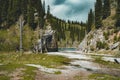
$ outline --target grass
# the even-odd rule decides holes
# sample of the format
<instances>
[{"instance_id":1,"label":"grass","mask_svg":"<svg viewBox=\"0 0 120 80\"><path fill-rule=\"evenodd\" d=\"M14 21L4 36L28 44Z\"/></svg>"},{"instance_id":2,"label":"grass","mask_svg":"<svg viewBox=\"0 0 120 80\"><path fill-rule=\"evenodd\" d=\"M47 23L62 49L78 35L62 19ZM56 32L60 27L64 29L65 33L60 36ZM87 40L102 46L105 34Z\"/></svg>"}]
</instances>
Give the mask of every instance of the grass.
<instances>
[{"instance_id":1,"label":"grass","mask_svg":"<svg viewBox=\"0 0 120 80\"><path fill-rule=\"evenodd\" d=\"M22 80L35 80L35 77L37 68L26 66L24 65L27 64L36 64L44 66L50 68L57 68L58 66L67 65L68 65L68 64L70 61L71 60L62 56L49 55L45 54L28 54L12 53L1 53L0 56L0 63L4 65L0 65L0 80L9 80L13 77L9 76L9 75L18 69L23 68L24 70L22 71L23 75L19 77L22 77ZM62 72L59 71L55 72L55 74L62 74L60 73ZM1 75L1 72L4 72L5 74L2 73Z\"/></svg>"},{"instance_id":2,"label":"grass","mask_svg":"<svg viewBox=\"0 0 120 80\"><path fill-rule=\"evenodd\" d=\"M111 76L111 75L102 74L98 74L94 73L94 74L89 75L89 80L120 80L120 77Z\"/></svg>"},{"instance_id":3,"label":"grass","mask_svg":"<svg viewBox=\"0 0 120 80\"><path fill-rule=\"evenodd\" d=\"M14 54L9 53L11 54L0 54L0 63L5 64L14 64L12 63L17 64L39 64L46 67L51 68L53 68L64 65L68 65L66 64L70 62L70 59L66 58L62 56L51 55L43 54L18 54L12 53Z\"/></svg>"},{"instance_id":4,"label":"grass","mask_svg":"<svg viewBox=\"0 0 120 80\"><path fill-rule=\"evenodd\" d=\"M25 69L24 74L27 74L23 76L23 80L34 80L35 79L36 71L35 73L36 69L37 68L31 67L26 67L26 71Z\"/></svg>"},{"instance_id":5,"label":"grass","mask_svg":"<svg viewBox=\"0 0 120 80\"><path fill-rule=\"evenodd\" d=\"M0 80L10 80L10 77L4 75L0 75Z\"/></svg>"},{"instance_id":6,"label":"grass","mask_svg":"<svg viewBox=\"0 0 120 80\"><path fill-rule=\"evenodd\" d=\"M80 76L75 76L74 79L77 80L82 80L82 77Z\"/></svg>"},{"instance_id":7,"label":"grass","mask_svg":"<svg viewBox=\"0 0 120 80\"><path fill-rule=\"evenodd\" d=\"M118 51L117 53L116 51L115 57L116 57L120 58L120 51Z\"/></svg>"},{"instance_id":8,"label":"grass","mask_svg":"<svg viewBox=\"0 0 120 80\"><path fill-rule=\"evenodd\" d=\"M101 54L106 54L115 55L117 51L111 50L102 50L104 51L99 51L96 53Z\"/></svg>"},{"instance_id":9,"label":"grass","mask_svg":"<svg viewBox=\"0 0 120 80\"><path fill-rule=\"evenodd\" d=\"M95 58L94 62L98 63L110 68L115 68L120 69L120 64L114 63L115 62L106 61L102 60L102 57L100 56L94 56L94 60Z\"/></svg>"},{"instance_id":10,"label":"grass","mask_svg":"<svg viewBox=\"0 0 120 80\"><path fill-rule=\"evenodd\" d=\"M4 72L8 71L6 72L10 73L16 69L22 67L24 65L18 64L7 64L5 65L1 65L0 67L0 71L6 71Z\"/></svg>"},{"instance_id":11,"label":"grass","mask_svg":"<svg viewBox=\"0 0 120 80\"><path fill-rule=\"evenodd\" d=\"M55 72L53 73L55 74L61 74L61 71L57 71Z\"/></svg>"},{"instance_id":12,"label":"grass","mask_svg":"<svg viewBox=\"0 0 120 80\"><path fill-rule=\"evenodd\" d=\"M81 76L76 76L75 75L74 80L91 80L87 78L89 77L87 76L83 76L85 75Z\"/></svg>"},{"instance_id":13,"label":"grass","mask_svg":"<svg viewBox=\"0 0 120 80\"><path fill-rule=\"evenodd\" d=\"M34 80L35 78L35 73L36 75L35 70L37 70L37 69L33 67L29 67L21 64L6 64L8 65L4 65L0 66L0 72L2 72L4 73L0 75L0 80L9 80L14 77L9 75L12 73L12 74L16 74L12 72L16 71L16 69L19 69L22 68L26 70L22 71L23 75L18 74L20 75L15 77L22 77L22 80Z\"/></svg>"}]
</instances>

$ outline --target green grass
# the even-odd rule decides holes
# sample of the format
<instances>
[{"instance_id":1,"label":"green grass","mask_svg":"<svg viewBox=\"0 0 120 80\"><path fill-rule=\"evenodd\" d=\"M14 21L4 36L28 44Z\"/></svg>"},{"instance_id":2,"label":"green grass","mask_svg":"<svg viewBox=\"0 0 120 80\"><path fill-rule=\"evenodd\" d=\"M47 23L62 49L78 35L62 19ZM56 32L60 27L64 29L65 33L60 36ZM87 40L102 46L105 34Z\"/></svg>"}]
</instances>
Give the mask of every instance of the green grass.
<instances>
[{"instance_id":1,"label":"green grass","mask_svg":"<svg viewBox=\"0 0 120 80\"><path fill-rule=\"evenodd\" d=\"M120 77L110 76L112 75L100 74L94 74L96 73L93 74L89 76L89 80L120 80Z\"/></svg>"},{"instance_id":2,"label":"green grass","mask_svg":"<svg viewBox=\"0 0 120 80\"><path fill-rule=\"evenodd\" d=\"M10 77L4 75L0 75L0 80L10 80Z\"/></svg>"},{"instance_id":3,"label":"green grass","mask_svg":"<svg viewBox=\"0 0 120 80\"><path fill-rule=\"evenodd\" d=\"M77 80L82 80L82 77L80 76L75 76L74 79Z\"/></svg>"},{"instance_id":4,"label":"green grass","mask_svg":"<svg viewBox=\"0 0 120 80\"><path fill-rule=\"evenodd\" d=\"M115 68L120 69L120 64L114 63L115 62L106 61L102 60L102 57L100 56L94 56L94 60L95 58L94 62L98 63L110 68Z\"/></svg>"},{"instance_id":5,"label":"green grass","mask_svg":"<svg viewBox=\"0 0 120 80\"><path fill-rule=\"evenodd\" d=\"M61 71L57 71L55 72L53 73L55 74L61 74Z\"/></svg>"},{"instance_id":6,"label":"green grass","mask_svg":"<svg viewBox=\"0 0 120 80\"><path fill-rule=\"evenodd\" d=\"M9 80L13 77L9 75L14 72L16 69L19 69L22 68L26 70L22 71L23 75L22 74L22 80L34 80L35 78L35 73L36 75L35 70L37 70L37 69L33 67L29 67L21 64L9 64L5 65L1 65L0 68L0 72L4 72L5 73L0 75L0 80ZM21 77L20 75L16 77Z\"/></svg>"},{"instance_id":7,"label":"green grass","mask_svg":"<svg viewBox=\"0 0 120 80\"><path fill-rule=\"evenodd\" d=\"M26 67L26 70L24 72L25 75L23 76L23 80L34 80L35 79L36 71L35 73L36 69L37 68L31 67Z\"/></svg>"},{"instance_id":8,"label":"green grass","mask_svg":"<svg viewBox=\"0 0 120 80\"><path fill-rule=\"evenodd\" d=\"M9 53L11 54L0 54L0 63L5 64L14 64L12 63L17 64L39 64L46 67L53 68L63 65L68 65L66 64L70 62L70 59L60 56L51 55L43 54L18 54L20 53L16 54L15 53L13 54Z\"/></svg>"},{"instance_id":9,"label":"green grass","mask_svg":"<svg viewBox=\"0 0 120 80\"><path fill-rule=\"evenodd\" d=\"M0 67L0 71L8 71L6 72L10 73L16 69L22 67L24 65L18 64L7 64L5 65L1 65Z\"/></svg>"},{"instance_id":10,"label":"green grass","mask_svg":"<svg viewBox=\"0 0 120 80\"><path fill-rule=\"evenodd\" d=\"M89 76L83 76L85 75L81 76L78 76L78 75L74 77L74 80L91 80L87 77Z\"/></svg>"},{"instance_id":11,"label":"green grass","mask_svg":"<svg viewBox=\"0 0 120 80\"><path fill-rule=\"evenodd\" d=\"M120 51L117 51L115 55L115 57L116 57L120 58Z\"/></svg>"},{"instance_id":12,"label":"green grass","mask_svg":"<svg viewBox=\"0 0 120 80\"><path fill-rule=\"evenodd\" d=\"M13 77L9 76L9 75L15 71L17 70L15 69L21 69L19 68L25 69L21 72L23 73L22 78L22 80L35 80L35 77L37 68L26 66L24 65L27 64L36 64L44 66L50 68L57 68L58 66L67 65L68 65L68 64L70 61L71 60L62 56L58 56L43 54L28 54L12 53L7 54L5 53L1 53L0 56L0 64L4 64L2 65L0 65L0 72L5 72L5 74L0 74L0 80L9 80ZM55 72L55 74L62 74L60 73L62 72L59 71Z\"/></svg>"}]
</instances>

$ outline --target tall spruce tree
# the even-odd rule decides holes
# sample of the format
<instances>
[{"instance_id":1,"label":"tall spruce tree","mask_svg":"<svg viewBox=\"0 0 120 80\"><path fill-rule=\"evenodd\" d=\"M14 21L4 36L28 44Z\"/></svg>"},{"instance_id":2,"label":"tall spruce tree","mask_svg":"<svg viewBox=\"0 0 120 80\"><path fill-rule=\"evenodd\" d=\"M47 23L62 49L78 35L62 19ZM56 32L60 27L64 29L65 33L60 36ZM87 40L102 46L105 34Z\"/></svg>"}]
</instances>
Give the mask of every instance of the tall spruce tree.
<instances>
[{"instance_id":1,"label":"tall spruce tree","mask_svg":"<svg viewBox=\"0 0 120 80\"><path fill-rule=\"evenodd\" d=\"M39 22L40 28L43 28L44 26L44 16L45 14L43 6L41 0L37 0L37 4L36 2L37 6L36 6L39 16L38 14L39 18Z\"/></svg>"},{"instance_id":2,"label":"tall spruce tree","mask_svg":"<svg viewBox=\"0 0 120 80\"><path fill-rule=\"evenodd\" d=\"M116 27L120 27L120 0L117 0L117 4L116 15L116 21L115 25Z\"/></svg>"},{"instance_id":3,"label":"tall spruce tree","mask_svg":"<svg viewBox=\"0 0 120 80\"><path fill-rule=\"evenodd\" d=\"M47 13L48 18L50 15L50 6L48 4Z\"/></svg>"},{"instance_id":4,"label":"tall spruce tree","mask_svg":"<svg viewBox=\"0 0 120 80\"><path fill-rule=\"evenodd\" d=\"M45 8L46 4L45 6L45 0L43 2L43 8L42 6L43 10L44 16L45 14Z\"/></svg>"},{"instance_id":5,"label":"tall spruce tree","mask_svg":"<svg viewBox=\"0 0 120 80\"><path fill-rule=\"evenodd\" d=\"M28 4L28 0L21 0L21 13L24 17L24 19L27 23L27 10Z\"/></svg>"},{"instance_id":6,"label":"tall spruce tree","mask_svg":"<svg viewBox=\"0 0 120 80\"><path fill-rule=\"evenodd\" d=\"M7 20L7 26L9 26L13 24L14 23L13 18L14 20L13 13L13 0L9 0L9 4L7 5L9 5L8 9Z\"/></svg>"},{"instance_id":7,"label":"tall spruce tree","mask_svg":"<svg viewBox=\"0 0 120 80\"><path fill-rule=\"evenodd\" d=\"M88 19L87 28L87 33L89 33L91 31L92 27L92 26L94 23L94 14L91 8L90 11L88 15Z\"/></svg>"},{"instance_id":8,"label":"tall spruce tree","mask_svg":"<svg viewBox=\"0 0 120 80\"><path fill-rule=\"evenodd\" d=\"M13 11L12 9L14 17L14 21L15 23L18 19L21 13L21 9L20 8L21 6L20 5L21 1L19 0L13 0Z\"/></svg>"},{"instance_id":9,"label":"tall spruce tree","mask_svg":"<svg viewBox=\"0 0 120 80\"><path fill-rule=\"evenodd\" d=\"M27 16L27 21L28 25L32 27L33 30L34 28L34 6L33 8L32 3L33 5L32 0L30 0L28 1L29 5L28 3Z\"/></svg>"},{"instance_id":10,"label":"tall spruce tree","mask_svg":"<svg viewBox=\"0 0 120 80\"><path fill-rule=\"evenodd\" d=\"M95 9L95 26L97 29L101 27L102 25L102 0L96 0Z\"/></svg>"},{"instance_id":11,"label":"tall spruce tree","mask_svg":"<svg viewBox=\"0 0 120 80\"><path fill-rule=\"evenodd\" d=\"M103 3L103 19L105 19L110 16L111 12L110 0L104 0Z\"/></svg>"},{"instance_id":12,"label":"tall spruce tree","mask_svg":"<svg viewBox=\"0 0 120 80\"><path fill-rule=\"evenodd\" d=\"M2 11L2 6L1 1L3 0L0 0L0 27L1 29L2 18L1 20L2 15L1 17Z\"/></svg>"},{"instance_id":13,"label":"tall spruce tree","mask_svg":"<svg viewBox=\"0 0 120 80\"><path fill-rule=\"evenodd\" d=\"M0 13L1 12L0 14L1 18L2 27L4 28L8 27L5 25L7 25L7 21L6 23L7 19L8 7L9 0L4 1L6 0L2 0L0 1L1 9Z\"/></svg>"}]
</instances>

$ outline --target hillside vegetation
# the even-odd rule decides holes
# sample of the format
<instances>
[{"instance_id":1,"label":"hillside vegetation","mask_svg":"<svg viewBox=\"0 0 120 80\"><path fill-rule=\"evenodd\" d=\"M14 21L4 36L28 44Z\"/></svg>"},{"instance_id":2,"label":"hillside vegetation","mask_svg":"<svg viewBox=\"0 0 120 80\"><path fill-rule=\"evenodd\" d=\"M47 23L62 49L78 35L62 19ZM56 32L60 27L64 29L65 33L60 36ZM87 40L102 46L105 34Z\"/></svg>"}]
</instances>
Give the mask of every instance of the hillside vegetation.
<instances>
[{"instance_id":1,"label":"hillside vegetation","mask_svg":"<svg viewBox=\"0 0 120 80\"><path fill-rule=\"evenodd\" d=\"M50 7L49 5L47 10L45 10L45 2L40 0L34 0L36 1L30 0L4 0L0 0L0 47L0 51L17 51L19 50L20 36L20 30L19 26L20 22L20 16L24 17L23 18L24 24L22 33L23 35L23 50L26 51L32 50L33 48L36 44L38 40L39 36L38 30L43 29L44 31L49 24L50 24L52 28L52 29L56 31L56 38L58 42L58 46L61 47L77 47L77 46L83 39L85 35L85 25L87 24L80 22L82 23L75 21L69 21L62 20L56 17L50 13ZM44 12L47 11L47 13Z\"/></svg>"},{"instance_id":2,"label":"hillside vegetation","mask_svg":"<svg viewBox=\"0 0 120 80\"><path fill-rule=\"evenodd\" d=\"M119 26L120 26L118 23L117 25L117 17L118 19L117 15L118 17L117 9L118 11L117 5L120 5L118 4L117 4L117 0L115 1L111 0L111 4L110 2L111 5L110 10L111 12L109 16L104 19L103 18L101 24L102 26L100 28L91 30L86 36L82 42L79 46L79 49L85 52L90 52L99 51L103 50L101 51L110 50L108 51L115 50L120 50L120 30Z\"/></svg>"}]
</instances>

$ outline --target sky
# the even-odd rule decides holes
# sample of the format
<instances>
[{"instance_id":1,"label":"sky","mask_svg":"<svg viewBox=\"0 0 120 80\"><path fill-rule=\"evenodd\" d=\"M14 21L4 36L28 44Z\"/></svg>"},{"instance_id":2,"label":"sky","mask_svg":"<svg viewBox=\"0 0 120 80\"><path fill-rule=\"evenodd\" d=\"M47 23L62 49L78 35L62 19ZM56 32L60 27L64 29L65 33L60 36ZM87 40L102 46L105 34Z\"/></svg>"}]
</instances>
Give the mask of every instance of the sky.
<instances>
[{"instance_id":1,"label":"sky","mask_svg":"<svg viewBox=\"0 0 120 80\"><path fill-rule=\"evenodd\" d=\"M80 22L81 21L86 22L86 21L88 17L88 13L90 9L93 9L94 11L94 5L96 0L45 0L46 2L46 9L48 4L49 6L50 4L50 10L51 14L52 14L57 17L61 19L68 20L68 19L74 21L79 21Z\"/></svg>"}]
</instances>

